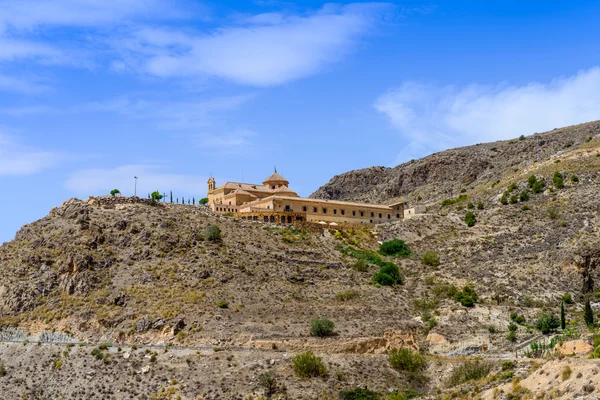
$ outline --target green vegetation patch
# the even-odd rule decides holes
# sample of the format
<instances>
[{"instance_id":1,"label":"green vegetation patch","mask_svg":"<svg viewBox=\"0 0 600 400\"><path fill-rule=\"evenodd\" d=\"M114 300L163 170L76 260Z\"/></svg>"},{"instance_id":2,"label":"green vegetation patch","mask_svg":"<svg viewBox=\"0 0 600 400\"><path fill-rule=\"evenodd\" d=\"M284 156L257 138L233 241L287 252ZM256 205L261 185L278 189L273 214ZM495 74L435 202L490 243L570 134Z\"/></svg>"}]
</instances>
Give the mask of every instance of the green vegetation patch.
<instances>
[{"instance_id":1,"label":"green vegetation patch","mask_svg":"<svg viewBox=\"0 0 600 400\"><path fill-rule=\"evenodd\" d=\"M327 370L323 362L321 357L316 356L313 352L309 351L308 352L302 353L292 358L293 368L297 376L301 378L308 379L315 377L325 377L327 374Z\"/></svg>"}]
</instances>

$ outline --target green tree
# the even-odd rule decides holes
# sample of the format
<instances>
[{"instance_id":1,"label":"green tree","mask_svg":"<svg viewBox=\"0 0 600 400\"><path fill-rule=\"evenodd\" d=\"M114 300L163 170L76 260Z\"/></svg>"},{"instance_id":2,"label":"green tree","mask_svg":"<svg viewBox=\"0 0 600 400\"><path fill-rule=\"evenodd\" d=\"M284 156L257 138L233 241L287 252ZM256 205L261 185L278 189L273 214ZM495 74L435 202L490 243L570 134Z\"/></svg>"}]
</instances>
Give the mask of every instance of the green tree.
<instances>
[{"instance_id":1,"label":"green tree","mask_svg":"<svg viewBox=\"0 0 600 400\"><path fill-rule=\"evenodd\" d=\"M543 192L546 184L544 180L539 180L534 183L532 187L532 191L534 194L538 194Z\"/></svg>"},{"instance_id":2,"label":"green tree","mask_svg":"<svg viewBox=\"0 0 600 400\"><path fill-rule=\"evenodd\" d=\"M277 382L275 375L273 371L268 371L263 373L259 377L259 386L264 387L267 397L270 398L274 393L276 388Z\"/></svg>"},{"instance_id":3,"label":"green tree","mask_svg":"<svg viewBox=\"0 0 600 400\"><path fill-rule=\"evenodd\" d=\"M163 196L159 191L155 191L151 193L150 198L154 201L160 201L163 197Z\"/></svg>"},{"instance_id":4,"label":"green tree","mask_svg":"<svg viewBox=\"0 0 600 400\"><path fill-rule=\"evenodd\" d=\"M195 197L193 197L192 200L192 204L195 205L196 204Z\"/></svg>"},{"instance_id":5,"label":"green tree","mask_svg":"<svg viewBox=\"0 0 600 400\"><path fill-rule=\"evenodd\" d=\"M464 220L467 226L470 227L474 226L476 223L477 222L476 219L475 215L472 211L468 211L465 216L465 218Z\"/></svg>"},{"instance_id":6,"label":"green tree","mask_svg":"<svg viewBox=\"0 0 600 400\"><path fill-rule=\"evenodd\" d=\"M564 306L564 302L561 302L561 310L560 314L561 324L561 329L564 330L565 330L566 326L565 313Z\"/></svg>"},{"instance_id":7,"label":"green tree","mask_svg":"<svg viewBox=\"0 0 600 400\"><path fill-rule=\"evenodd\" d=\"M524 190L520 193L519 198L519 199L521 202L525 202L529 200L530 199L529 194L527 191L528 190Z\"/></svg>"},{"instance_id":8,"label":"green tree","mask_svg":"<svg viewBox=\"0 0 600 400\"><path fill-rule=\"evenodd\" d=\"M204 205L206 205L208 202L208 198L203 198L199 200L199 204Z\"/></svg>"},{"instance_id":9,"label":"green tree","mask_svg":"<svg viewBox=\"0 0 600 400\"><path fill-rule=\"evenodd\" d=\"M556 171L553 176L553 181L554 185L557 189L561 189L565 187L564 186L563 175L558 171Z\"/></svg>"},{"instance_id":10,"label":"green tree","mask_svg":"<svg viewBox=\"0 0 600 400\"><path fill-rule=\"evenodd\" d=\"M538 319L535 324L536 328L541 331L542 334L547 334L559 328L560 326L560 321L555 315L551 314L545 314L547 313L541 315Z\"/></svg>"},{"instance_id":11,"label":"green tree","mask_svg":"<svg viewBox=\"0 0 600 400\"><path fill-rule=\"evenodd\" d=\"M531 175L528 179L528 184L529 188L533 188L533 187L537 181L537 179L535 175Z\"/></svg>"},{"instance_id":12,"label":"green tree","mask_svg":"<svg viewBox=\"0 0 600 400\"><path fill-rule=\"evenodd\" d=\"M182 204L186 205L185 204L185 200L183 196L182 197L181 205Z\"/></svg>"},{"instance_id":13,"label":"green tree","mask_svg":"<svg viewBox=\"0 0 600 400\"><path fill-rule=\"evenodd\" d=\"M171 190L170 193L170 203L173 204L173 194Z\"/></svg>"},{"instance_id":14,"label":"green tree","mask_svg":"<svg viewBox=\"0 0 600 400\"><path fill-rule=\"evenodd\" d=\"M118 189L114 189L110 191L110 195L113 197L114 197L121 194L120 190Z\"/></svg>"},{"instance_id":15,"label":"green tree","mask_svg":"<svg viewBox=\"0 0 600 400\"><path fill-rule=\"evenodd\" d=\"M587 298L586 296L586 301L584 311L584 320L587 326L589 327L593 327L594 325L594 315L593 311L591 307L589 295Z\"/></svg>"},{"instance_id":16,"label":"green tree","mask_svg":"<svg viewBox=\"0 0 600 400\"><path fill-rule=\"evenodd\" d=\"M391 256L408 256L411 252L407 244L402 240L398 239L394 239L383 243L380 246L380 253Z\"/></svg>"}]
</instances>

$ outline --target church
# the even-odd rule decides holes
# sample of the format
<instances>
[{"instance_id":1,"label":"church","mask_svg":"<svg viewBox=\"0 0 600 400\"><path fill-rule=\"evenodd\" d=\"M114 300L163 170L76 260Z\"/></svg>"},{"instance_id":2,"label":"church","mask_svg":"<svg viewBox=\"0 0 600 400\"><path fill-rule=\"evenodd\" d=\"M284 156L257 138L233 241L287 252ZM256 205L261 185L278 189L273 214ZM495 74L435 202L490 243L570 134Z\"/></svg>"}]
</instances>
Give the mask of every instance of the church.
<instances>
[{"instance_id":1,"label":"church","mask_svg":"<svg viewBox=\"0 0 600 400\"><path fill-rule=\"evenodd\" d=\"M404 218L404 203L385 205L305 198L301 197L289 187L289 182L275 170L274 173L260 184L229 182L217 187L215 179L211 177L208 181L208 205L214 213L227 214L232 214L236 217L247 220L276 223L292 223L297 222L375 224L396 221Z\"/></svg>"}]
</instances>

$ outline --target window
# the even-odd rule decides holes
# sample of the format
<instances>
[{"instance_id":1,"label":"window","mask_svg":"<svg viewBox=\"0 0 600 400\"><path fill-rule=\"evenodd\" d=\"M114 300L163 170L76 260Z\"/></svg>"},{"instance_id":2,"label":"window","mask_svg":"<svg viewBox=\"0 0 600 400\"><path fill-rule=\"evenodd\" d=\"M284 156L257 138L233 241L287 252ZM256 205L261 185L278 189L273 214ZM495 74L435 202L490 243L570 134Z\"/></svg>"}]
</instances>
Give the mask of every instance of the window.
<instances>
[{"instance_id":1,"label":"window","mask_svg":"<svg viewBox=\"0 0 600 400\"><path fill-rule=\"evenodd\" d=\"M341 212L342 215L345 215L345 210L342 209Z\"/></svg>"},{"instance_id":2,"label":"window","mask_svg":"<svg viewBox=\"0 0 600 400\"><path fill-rule=\"evenodd\" d=\"M378 214L380 219L382 218L382 213L380 213Z\"/></svg>"},{"instance_id":3,"label":"window","mask_svg":"<svg viewBox=\"0 0 600 400\"><path fill-rule=\"evenodd\" d=\"M323 208L322 211L322 212L326 214L327 212L327 208Z\"/></svg>"},{"instance_id":4,"label":"window","mask_svg":"<svg viewBox=\"0 0 600 400\"><path fill-rule=\"evenodd\" d=\"M307 210L307 206L303 206L303 212L306 212Z\"/></svg>"},{"instance_id":5,"label":"window","mask_svg":"<svg viewBox=\"0 0 600 400\"><path fill-rule=\"evenodd\" d=\"M258 216L254 216L253 219L254 221L258 221Z\"/></svg>"},{"instance_id":6,"label":"window","mask_svg":"<svg viewBox=\"0 0 600 400\"><path fill-rule=\"evenodd\" d=\"M268 206L265 208L270 209L270 205L266 205Z\"/></svg>"},{"instance_id":7,"label":"window","mask_svg":"<svg viewBox=\"0 0 600 400\"><path fill-rule=\"evenodd\" d=\"M360 216L363 217L364 215L364 211L360 211Z\"/></svg>"},{"instance_id":8,"label":"window","mask_svg":"<svg viewBox=\"0 0 600 400\"><path fill-rule=\"evenodd\" d=\"M371 217L374 217L374 212L369 213L371 214Z\"/></svg>"},{"instance_id":9,"label":"window","mask_svg":"<svg viewBox=\"0 0 600 400\"><path fill-rule=\"evenodd\" d=\"M337 214L337 209L334 209L333 212L335 214Z\"/></svg>"},{"instance_id":10,"label":"window","mask_svg":"<svg viewBox=\"0 0 600 400\"><path fill-rule=\"evenodd\" d=\"M275 217L274 216L270 216L270 222L273 223L275 222Z\"/></svg>"},{"instance_id":11,"label":"window","mask_svg":"<svg viewBox=\"0 0 600 400\"><path fill-rule=\"evenodd\" d=\"M265 223L269 222L269 220L268 216L264 216L263 220Z\"/></svg>"},{"instance_id":12,"label":"window","mask_svg":"<svg viewBox=\"0 0 600 400\"><path fill-rule=\"evenodd\" d=\"M282 216L281 219L281 223L285 224L286 220L285 216Z\"/></svg>"},{"instance_id":13,"label":"window","mask_svg":"<svg viewBox=\"0 0 600 400\"><path fill-rule=\"evenodd\" d=\"M356 212L354 209L352 212L353 217L354 216L356 216Z\"/></svg>"},{"instance_id":14,"label":"window","mask_svg":"<svg viewBox=\"0 0 600 400\"><path fill-rule=\"evenodd\" d=\"M271 189L274 190L275 188L274 184L272 187L271 185Z\"/></svg>"},{"instance_id":15,"label":"window","mask_svg":"<svg viewBox=\"0 0 600 400\"><path fill-rule=\"evenodd\" d=\"M391 219L391 215L389 214L387 214L387 219Z\"/></svg>"},{"instance_id":16,"label":"window","mask_svg":"<svg viewBox=\"0 0 600 400\"><path fill-rule=\"evenodd\" d=\"M231 201L230 200L228 205L231 205Z\"/></svg>"},{"instance_id":17,"label":"window","mask_svg":"<svg viewBox=\"0 0 600 400\"><path fill-rule=\"evenodd\" d=\"M290 225L292 222L292 217L290 216L287 217L287 221Z\"/></svg>"},{"instance_id":18,"label":"window","mask_svg":"<svg viewBox=\"0 0 600 400\"><path fill-rule=\"evenodd\" d=\"M316 213L317 213L317 207L313 207L313 212Z\"/></svg>"},{"instance_id":19,"label":"window","mask_svg":"<svg viewBox=\"0 0 600 400\"><path fill-rule=\"evenodd\" d=\"M290 206L289 205L285 205L285 210L286 212L290 212L291 210Z\"/></svg>"},{"instance_id":20,"label":"window","mask_svg":"<svg viewBox=\"0 0 600 400\"><path fill-rule=\"evenodd\" d=\"M400 213L396 214L396 218L400 219L398 218L400 218L400 214L398 214Z\"/></svg>"}]
</instances>

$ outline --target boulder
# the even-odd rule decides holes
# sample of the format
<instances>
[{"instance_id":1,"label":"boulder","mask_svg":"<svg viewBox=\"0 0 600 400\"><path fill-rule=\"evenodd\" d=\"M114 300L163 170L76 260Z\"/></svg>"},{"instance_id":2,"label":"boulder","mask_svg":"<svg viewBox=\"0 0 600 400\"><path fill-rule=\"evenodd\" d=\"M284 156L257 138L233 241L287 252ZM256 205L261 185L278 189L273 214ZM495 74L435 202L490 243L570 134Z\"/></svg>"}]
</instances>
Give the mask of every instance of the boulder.
<instances>
[{"instance_id":1,"label":"boulder","mask_svg":"<svg viewBox=\"0 0 600 400\"><path fill-rule=\"evenodd\" d=\"M579 339L565 342L558 345L557 348L560 354L567 355L575 354L578 355L585 355L590 353L594 350L593 346L584 340Z\"/></svg>"}]
</instances>

